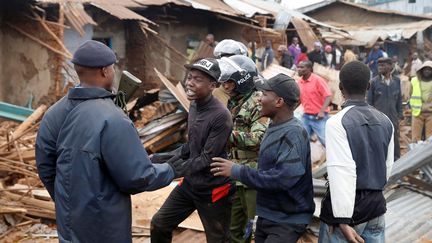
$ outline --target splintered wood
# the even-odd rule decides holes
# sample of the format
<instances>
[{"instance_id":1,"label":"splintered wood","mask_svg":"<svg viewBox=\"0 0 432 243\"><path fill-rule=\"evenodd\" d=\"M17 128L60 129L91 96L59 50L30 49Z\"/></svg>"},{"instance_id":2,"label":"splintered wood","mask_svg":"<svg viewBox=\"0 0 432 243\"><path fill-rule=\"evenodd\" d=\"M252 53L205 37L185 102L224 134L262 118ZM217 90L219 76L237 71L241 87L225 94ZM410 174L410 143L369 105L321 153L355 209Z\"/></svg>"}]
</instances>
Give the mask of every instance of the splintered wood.
<instances>
[{"instance_id":1,"label":"splintered wood","mask_svg":"<svg viewBox=\"0 0 432 243\"><path fill-rule=\"evenodd\" d=\"M44 218L55 219L55 214L54 205L38 177L35 160L35 151L34 147L38 122L48 107L43 105L36 109L33 114L26 119L23 123L19 124L7 121L0 123L0 194L3 200L7 201L0 203L0 214L14 211L20 215L24 215Z\"/></svg>"}]
</instances>

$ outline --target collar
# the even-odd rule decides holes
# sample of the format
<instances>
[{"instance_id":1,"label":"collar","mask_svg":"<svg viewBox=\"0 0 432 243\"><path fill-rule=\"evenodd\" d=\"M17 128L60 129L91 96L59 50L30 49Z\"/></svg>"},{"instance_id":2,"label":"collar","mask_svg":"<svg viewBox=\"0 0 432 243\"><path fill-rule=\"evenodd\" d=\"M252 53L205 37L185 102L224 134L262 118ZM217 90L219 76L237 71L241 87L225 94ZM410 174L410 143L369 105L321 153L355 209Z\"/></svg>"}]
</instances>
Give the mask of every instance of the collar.
<instances>
[{"instance_id":1,"label":"collar","mask_svg":"<svg viewBox=\"0 0 432 243\"><path fill-rule=\"evenodd\" d=\"M364 100L365 101L351 100L347 100L341 105L342 109L346 108L346 107L354 105L357 106L368 106L367 102Z\"/></svg>"},{"instance_id":2,"label":"collar","mask_svg":"<svg viewBox=\"0 0 432 243\"><path fill-rule=\"evenodd\" d=\"M116 96L115 95L108 91L102 88L90 88L81 87L77 88L73 88L69 90L68 95L68 99L81 100L95 99L104 98L113 98Z\"/></svg>"},{"instance_id":3,"label":"collar","mask_svg":"<svg viewBox=\"0 0 432 243\"><path fill-rule=\"evenodd\" d=\"M311 73L308 79L304 79L302 76L300 80L302 82L310 82L311 77L312 79L313 73Z\"/></svg>"},{"instance_id":4,"label":"collar","mask_svg":"<svg viewBox=\"0 0 432 243\"><path fill-rule=\"evenodd\" d=\"M213 95L210 95L210 98L208 100L200 102L197 102L195 101L196 106L198 111L201 111L206 109L208 105L212 102L214 98Z\"/></svg>"}]
</instances>

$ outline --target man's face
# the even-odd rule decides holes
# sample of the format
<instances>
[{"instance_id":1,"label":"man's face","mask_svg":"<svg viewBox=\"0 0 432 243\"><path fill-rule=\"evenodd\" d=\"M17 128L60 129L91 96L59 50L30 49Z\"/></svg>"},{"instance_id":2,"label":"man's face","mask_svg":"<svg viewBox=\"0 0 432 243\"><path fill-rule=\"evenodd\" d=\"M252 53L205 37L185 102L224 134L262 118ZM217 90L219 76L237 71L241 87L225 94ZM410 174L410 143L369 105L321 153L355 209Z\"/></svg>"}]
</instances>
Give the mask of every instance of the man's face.
<instances>
[{"instance_id":1,"label":"man's face","mask_svg":"<svg viewBox=\"0 0 432 243\"><path fill-rule=\"evenodd\" d=\"M266 41L266 48L271 48L272 46L270 41Z\"/></svg>"},{"instance_id":2,"label":"man's face","mask_svg":"<svg viewBox=\"0 0 432 243\"><path fill-rule=\"evenodd\" d=\"M301 62L297 68L298 73L299 77L300 75L301 77L306 75L310 73L310 68L302 62Z\"/></svg>"},{"instance_id":3,"label":"man's face","mask_svg":"<svg viewBox=\"0 0 432 243\"><path fill-rule=\"evenodd\" d=\"M261 115L267 117L273 118L277 111L277 103L279 99L281 99L275 92L271 91L263 91L263 93L261 97L260 96L259 101L262 107L261 111Z\"/></svg>"},{"instance_id":4,"label":"man's face","mask_svg":"<svg viewBox=\"0 0 432 243\"><path fill-rule=\"evenodd\" d=\"M398 62L398 56L394 56L393 55L392 60L394 63Z\"/></svg>"},{"instance_id":5,"label":"man's face","mask_svg":"<svg viewBox=\"0 0 432 243\"><path fill-rule=\"evenodd\" d=\"M237 95L237 92L235 92L236 85L234 81L230 80L222 84L222 86L226 93L231 97L233 97Z\"/></svg>"},{"instance_id":6,"label":"man's face","mask_svg":"<svg viewBox=\"0 0 432 243\"><path fill-rule=\"evenodd\" d=\"M315 45L314 48L314 49L316 52L320 52L321 48L319 45Z\"/></svg>"},{"instance_id":7,"label":"man's face","mask_svg":"<svg viewBox=\"0 0 432 243\"><path fill-rule=\"evenodd\" d=\"M391 72L392 68L392 66L390 64L386 63L378 63L378 70L379 74L385 75Z\"/></svg>"},{"instance_id":8,"label":"man's face","mask_svg":"<svg viewBox=\"0 0 432 243\"><path fill-rule=\"evenodd\" d=\"M198 70L193 69L189 71L186 81L186 93L188 100L201 100L207 98L212 92L215 89L216 85L207 75L202 72Z\"/></svg>"},{"instance_id":9,"label":"man's face","mask_svg":"<svg viewBox=\"0 0 432 243\"><path fill-rule=\"evenodd\" d=\"M378 45L374 45L373 49L376 51L380 49L380 46Z\"/></svg>"},{"instance_id":10,"label":"man's face","mask_svg":"<svg viewBox=\"0 0 432 243\"><path fill-rule=\"evenodd\" d=\"M212 45L214 42L214 37L210 35L207 35L205 41L208 45Z\"/></svg>"},{"instance_id":11,"label":"man's face","mask_svg":"<svg viewBox=\"0 0 432 243\"><path fill-rule=\"evenodd\" d=\"M114 82L115 72L114 64L110 65L110 66L102 68L102 76L104 77L102 85L104 89L111 91L112 91Z\"/></svg>"},{"instance_id":12,"label":"man's face","mask_svg":"<svg viewBox=\"0 0 432 243\"><path fill-rule=\"evenodd\" d=\"M432 68L428 67L426 67L422 69L422 75L426 78L430 78L432 75Z\"/></svg>"},{"instance_id":13,"label":"man's face","mask_svg":"<svg viewBox=\"0 0 432 243\"><path fill-rule=\"evenodd\" d=\"M417 59L418 58L418 54L416 53L414 53L413 56L413 60Z\"/></svg>"},{"instance_id":14,"label":"man's face","mask_svg":"<svg viewBox=\"0 0 432 243\"><path fill-rule=\"evenodd\" d=\"M294 37L293 40L293 44L297 45L299 42L298 38L296 37Z\"/></svg>"}]
</instances>

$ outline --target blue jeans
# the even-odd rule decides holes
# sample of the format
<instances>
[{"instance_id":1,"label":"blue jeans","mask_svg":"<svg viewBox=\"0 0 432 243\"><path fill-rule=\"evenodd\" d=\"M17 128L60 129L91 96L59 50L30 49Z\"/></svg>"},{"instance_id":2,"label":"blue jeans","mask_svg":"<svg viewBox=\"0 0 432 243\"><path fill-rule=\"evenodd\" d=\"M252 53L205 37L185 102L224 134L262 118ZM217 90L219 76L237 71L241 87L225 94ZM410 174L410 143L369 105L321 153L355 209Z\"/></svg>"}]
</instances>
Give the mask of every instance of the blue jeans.
<instances>
[{"instance_id":1,"label":"blue jeans","mask_svg":"<svg viewBox=\"0 0 432 243\"><path fill-rule=\"evenodd\" d=\"M355 231L363 238L366 243L385 243L385 222L384 215L383 215L369 221L354 227ZM320 224L319 240L317 241L320 243L342 243L347 241L338 227L335 227L333 232L331 233L328 225L321 221Z\"/></svg>"},{"instance_id":2,"label":"blue jeans","mask_svg":"<svg viewBox=\"0 0 432 243\"><path fill-rule=\"evenodd\" d=\"M302 121L305 128L309 135L309 138L314 133L317 135L320 142L324 147L325 145L325 126L327 119L328 121L328 117L327 113L326 113L323 119L317 120L315 115L303 114Z\"/></svg>"}]
</instances>

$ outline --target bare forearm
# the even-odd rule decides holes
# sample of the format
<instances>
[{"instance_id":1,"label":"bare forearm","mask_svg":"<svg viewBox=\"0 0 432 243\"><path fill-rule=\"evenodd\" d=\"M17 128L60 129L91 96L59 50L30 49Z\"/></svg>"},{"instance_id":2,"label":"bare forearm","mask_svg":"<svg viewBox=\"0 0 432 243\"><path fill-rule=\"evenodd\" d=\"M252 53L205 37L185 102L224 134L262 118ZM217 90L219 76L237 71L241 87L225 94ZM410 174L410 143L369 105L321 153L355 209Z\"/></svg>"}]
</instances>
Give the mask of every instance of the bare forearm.
<instances>
[{"instance_id":1,"label":"bare forearm","mask_svg":"<svg viewBox=\"0 0 432 243\"><path fill-rule=\"evenodd\" d=\"M322 107L321 108L320 112L325 112L325 111L330 104L331 100L331 97L329 96L327 96Z\"/></svg>"}]
</instances>

